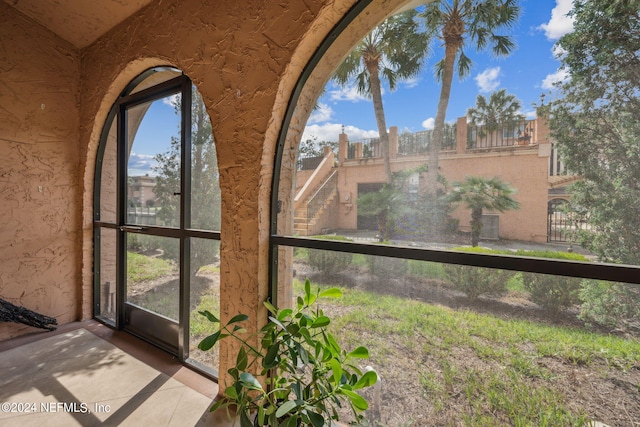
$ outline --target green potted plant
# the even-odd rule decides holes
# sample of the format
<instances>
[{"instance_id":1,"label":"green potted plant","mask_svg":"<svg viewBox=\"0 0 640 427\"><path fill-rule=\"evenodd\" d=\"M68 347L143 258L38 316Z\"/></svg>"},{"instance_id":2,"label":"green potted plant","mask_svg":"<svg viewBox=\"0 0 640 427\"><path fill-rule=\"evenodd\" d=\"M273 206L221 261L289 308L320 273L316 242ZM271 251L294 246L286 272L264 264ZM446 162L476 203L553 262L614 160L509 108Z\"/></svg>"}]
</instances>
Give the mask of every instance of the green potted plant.
<instances>
[{"instance_id":1,"label":"green potted plant","mask_svg":"<svg viewBox=\"0 0 640 427\"><path fill-rule=\"evenodd\" d=\"M336 339L328 330L330 320L316 304L320 297L337 298L343 296L339 289L333 288L312 293L310 282L306 279L304 296L297 297L297 307L278 309L268 302L264 303L269 313L269 323L257 332L257 340L246 332L242 325L249 317L239 313L223 325L218 318L208 311L199 312L218 326L217 331L202 340L199 345L200 350L210 350L219 340L231 337L241 343L234 366L228 370L233 382L225 390L224 395L212 406L211 411L233 407L242 427L262 426L283 427L311 426L323 427L340 418L338 408L349 407L357 420L361 420L363 411L367 409L368 403L357 391L377 383L378 375L373 369L361 370L357 365L358 361L369 357L368 349L361 346L349 352L341 348ZM250 342L260 342L253 346Z\"/></svg>"}]
</instances>

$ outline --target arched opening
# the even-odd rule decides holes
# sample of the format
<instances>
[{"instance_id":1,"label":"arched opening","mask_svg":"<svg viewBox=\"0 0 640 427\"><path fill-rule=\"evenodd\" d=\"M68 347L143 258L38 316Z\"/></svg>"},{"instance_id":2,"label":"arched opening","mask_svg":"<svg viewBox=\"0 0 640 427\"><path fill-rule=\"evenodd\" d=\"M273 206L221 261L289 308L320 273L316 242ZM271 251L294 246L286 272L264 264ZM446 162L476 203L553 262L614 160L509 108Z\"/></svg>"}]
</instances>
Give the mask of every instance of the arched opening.
<instances>
[{"instance_id":1,"label":"arched opening","mask_svg":"<svg viewBox=\"0 0 640 427\"><path fill-rule=\"evenodd\" d=\"M305 278L314 286L340 286L348 302L323 303L323 312L333 320L338 341L371 349L370 363L384 378L377 392L390 398L379 401L374 390L369 395L369 423L389 425L420 424L445 424L462 420L496 419L503 416L477 409L486 396L498 391L490 387L466 396L464 405L442 393L459 380L468 391L480 380L483 384L499 383L505 400L513 401L508 392L532 381L523 371L506 376L504 370L494 368L501 358L493 350L509 351L503 338L523 322L546 335L563 328L561 324L543 325L560 313L575 319L580 289L607 288L611 280L635 281L633 268L591 263L595 258L587 251L575 255L548 244L550 134L545 110L535 111L535 118L514 117L492 124L485 118L474 123L461 116L448 118L438 137L433 129L404 129L388 122L385 128L358 128L354 113L337 117L321 129L327 133L311 135L313 115L330 115L332 106L325 102L335 89L336 70L358 43L387 17L416 7L420 13L425 6L396 2L384 7L374 1L355 12L313 59L295 94L280 137L274 179L272 245L272 294L280 307L290 305L301 292ZM453 195L481 193L485 192L511 198L508 209L483 198L479 207ZM437 186L428 175L434 142L440 137ZM397 120L414 113L397 101L386 111ZM525 349L511 359L514 364L541 356ZM532 402L522 395L517 412L526 418ZM415 96L423 104L437 104L437 95L420 93ZM473 236L478 228L493 232L480 235L480 247L474 249ZM377 228L372 234L357 225L365 219ZM469 338L467 326L473 324L471 336L482 335L481 342ZM540 414L553 407L543 403L535 408ZM484 135L493 137L491 144L478 142ZM541 309L548 315L536 319L533 313ZM441 407L456 407L448 415ZM534 424L540 420L533 416L528 422Z\"/></svg>"},{"instance_id":2,"label":"arched opening","mask_svg":"<svg viewBox=\"0 0 640 427\"><path fill-rule=\"evenodd\" d=\"M196 347L203 334L204 320L196 313L201 310L219 312L220 187L216 148L210 121L201 97L189 79L178 70L170 67L156 67L143 73L130 83L114 104L102 133L96 165L94 195L94 317L119 329L126 330L163 348L187 362L213 373L218 367L217 352L201 353Z\"/></svg>"}]
</instances>

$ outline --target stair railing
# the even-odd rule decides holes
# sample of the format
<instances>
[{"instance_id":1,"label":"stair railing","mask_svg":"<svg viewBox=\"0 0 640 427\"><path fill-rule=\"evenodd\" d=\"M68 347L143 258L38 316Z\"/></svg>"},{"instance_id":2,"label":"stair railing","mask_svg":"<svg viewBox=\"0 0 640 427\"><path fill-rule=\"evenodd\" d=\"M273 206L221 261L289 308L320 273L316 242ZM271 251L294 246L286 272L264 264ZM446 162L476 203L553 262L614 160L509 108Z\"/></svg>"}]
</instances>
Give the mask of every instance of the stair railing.
<instances>
[{"instance_id":1,"label":"stair railing","mask_svg":"<svg viewBox=\"0 0 640 427\"><path fill-rule=\"evenodd\" d=\"M314 194L308 199L306 206L306 216L307 226L321 208L325 205L326 201L337 189L337 170L334 170L331 174Z\"/></svg>"}]
</instances>

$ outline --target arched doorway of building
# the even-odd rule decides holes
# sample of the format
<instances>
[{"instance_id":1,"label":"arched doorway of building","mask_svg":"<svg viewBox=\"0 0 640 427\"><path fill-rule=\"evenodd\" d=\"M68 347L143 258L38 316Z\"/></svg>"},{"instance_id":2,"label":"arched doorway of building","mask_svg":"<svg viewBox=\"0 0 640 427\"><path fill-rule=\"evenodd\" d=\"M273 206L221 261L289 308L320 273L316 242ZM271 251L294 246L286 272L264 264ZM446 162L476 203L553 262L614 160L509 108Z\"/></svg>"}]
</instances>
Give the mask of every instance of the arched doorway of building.
<instances>
[{"instance_id":1,"label":"arched doorway of building","mask_svg":"<svg viewBox=\"0 0 640 427\"><path fill-rule=\"evenodd\" d=\"M212 371L217 367L217 353L197 351L200 310L219 311L219 271L217 267L220 235L220 192L216 150L209 119L201 97L189 79L178 70L166 67L148 70L132 81L114 104L102 133L96 166L94 209L94 316L101 321L134 334L162 348L183 360Z\"/></svg>"}]
</instances>

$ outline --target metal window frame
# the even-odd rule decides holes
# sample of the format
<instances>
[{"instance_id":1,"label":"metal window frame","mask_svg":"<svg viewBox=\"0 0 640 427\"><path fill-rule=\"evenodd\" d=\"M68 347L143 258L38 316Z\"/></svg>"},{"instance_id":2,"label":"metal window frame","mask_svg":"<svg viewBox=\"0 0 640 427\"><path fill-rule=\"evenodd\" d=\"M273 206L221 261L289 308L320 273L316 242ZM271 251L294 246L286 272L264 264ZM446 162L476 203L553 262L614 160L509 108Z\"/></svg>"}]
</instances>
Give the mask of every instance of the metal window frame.
<instances>
[{"instance_id":1,"label":"metal window frame","mask_svg":"<svg viewBox=\"0 0 640 427\"><path fill-rule=\"evenodd\" d=\"M324 240L309 238L277 235L278 208L280 204L278 200L282 160L286 147L286 138L289 127L303 88L314 69L331 45L352 21L368 7L372 0L364 0L356 3L322 42L303 71L290 98L279 135L274 162L274 169L271 194L271 208L269 298L277 307L278 271L278 247L283 246L353 253L369 255L490 268L495 268L526 272L621 282L640 285L640 266L572 261L518 256L472 253L399 246Z\"/></svg>"},{"instance_id":2,"label":"metal window frame","mask_svg":"<svg viewBox=\"0 0 640 427\"><path fill-rule=\"evenodd\" d=\"M189 367L209 377L216 379L217 373L189 358L189 339L190 257L189 252L191 239L198 238L217 241L222 240L220 231L191 229L191 177L190 173L191 161L191 106L193 97L191 80L183 74L135 93L131 93L140 83L155 73L168 70L179 71L172 67L155 67L142 73L128 84L116 101L108 114L101 133L97 154L95 170L93 204L94 213L93 230L94 243L93 248L93 315L95 319L115 329L122 330L125 324L124 311L126 268L126 235L123 228L129 226L126 213L127 199L127 168L128 150L126 146L127 109L177 93L182 95L181 128L182 147L181 152L181 206L180 223L178 227L144 226L144 234L179 239L180 249L180 278L182 284L179 297L178 340L176 351L178 359ZM100 289L101 229L112 229L116 231L116 306L115 323L96 315L101 312ZM100 202L103 161L110 129L116 119L117 142L116 147L116 222L102 221L100 217Z\"/></svg>"}]
</instances>

